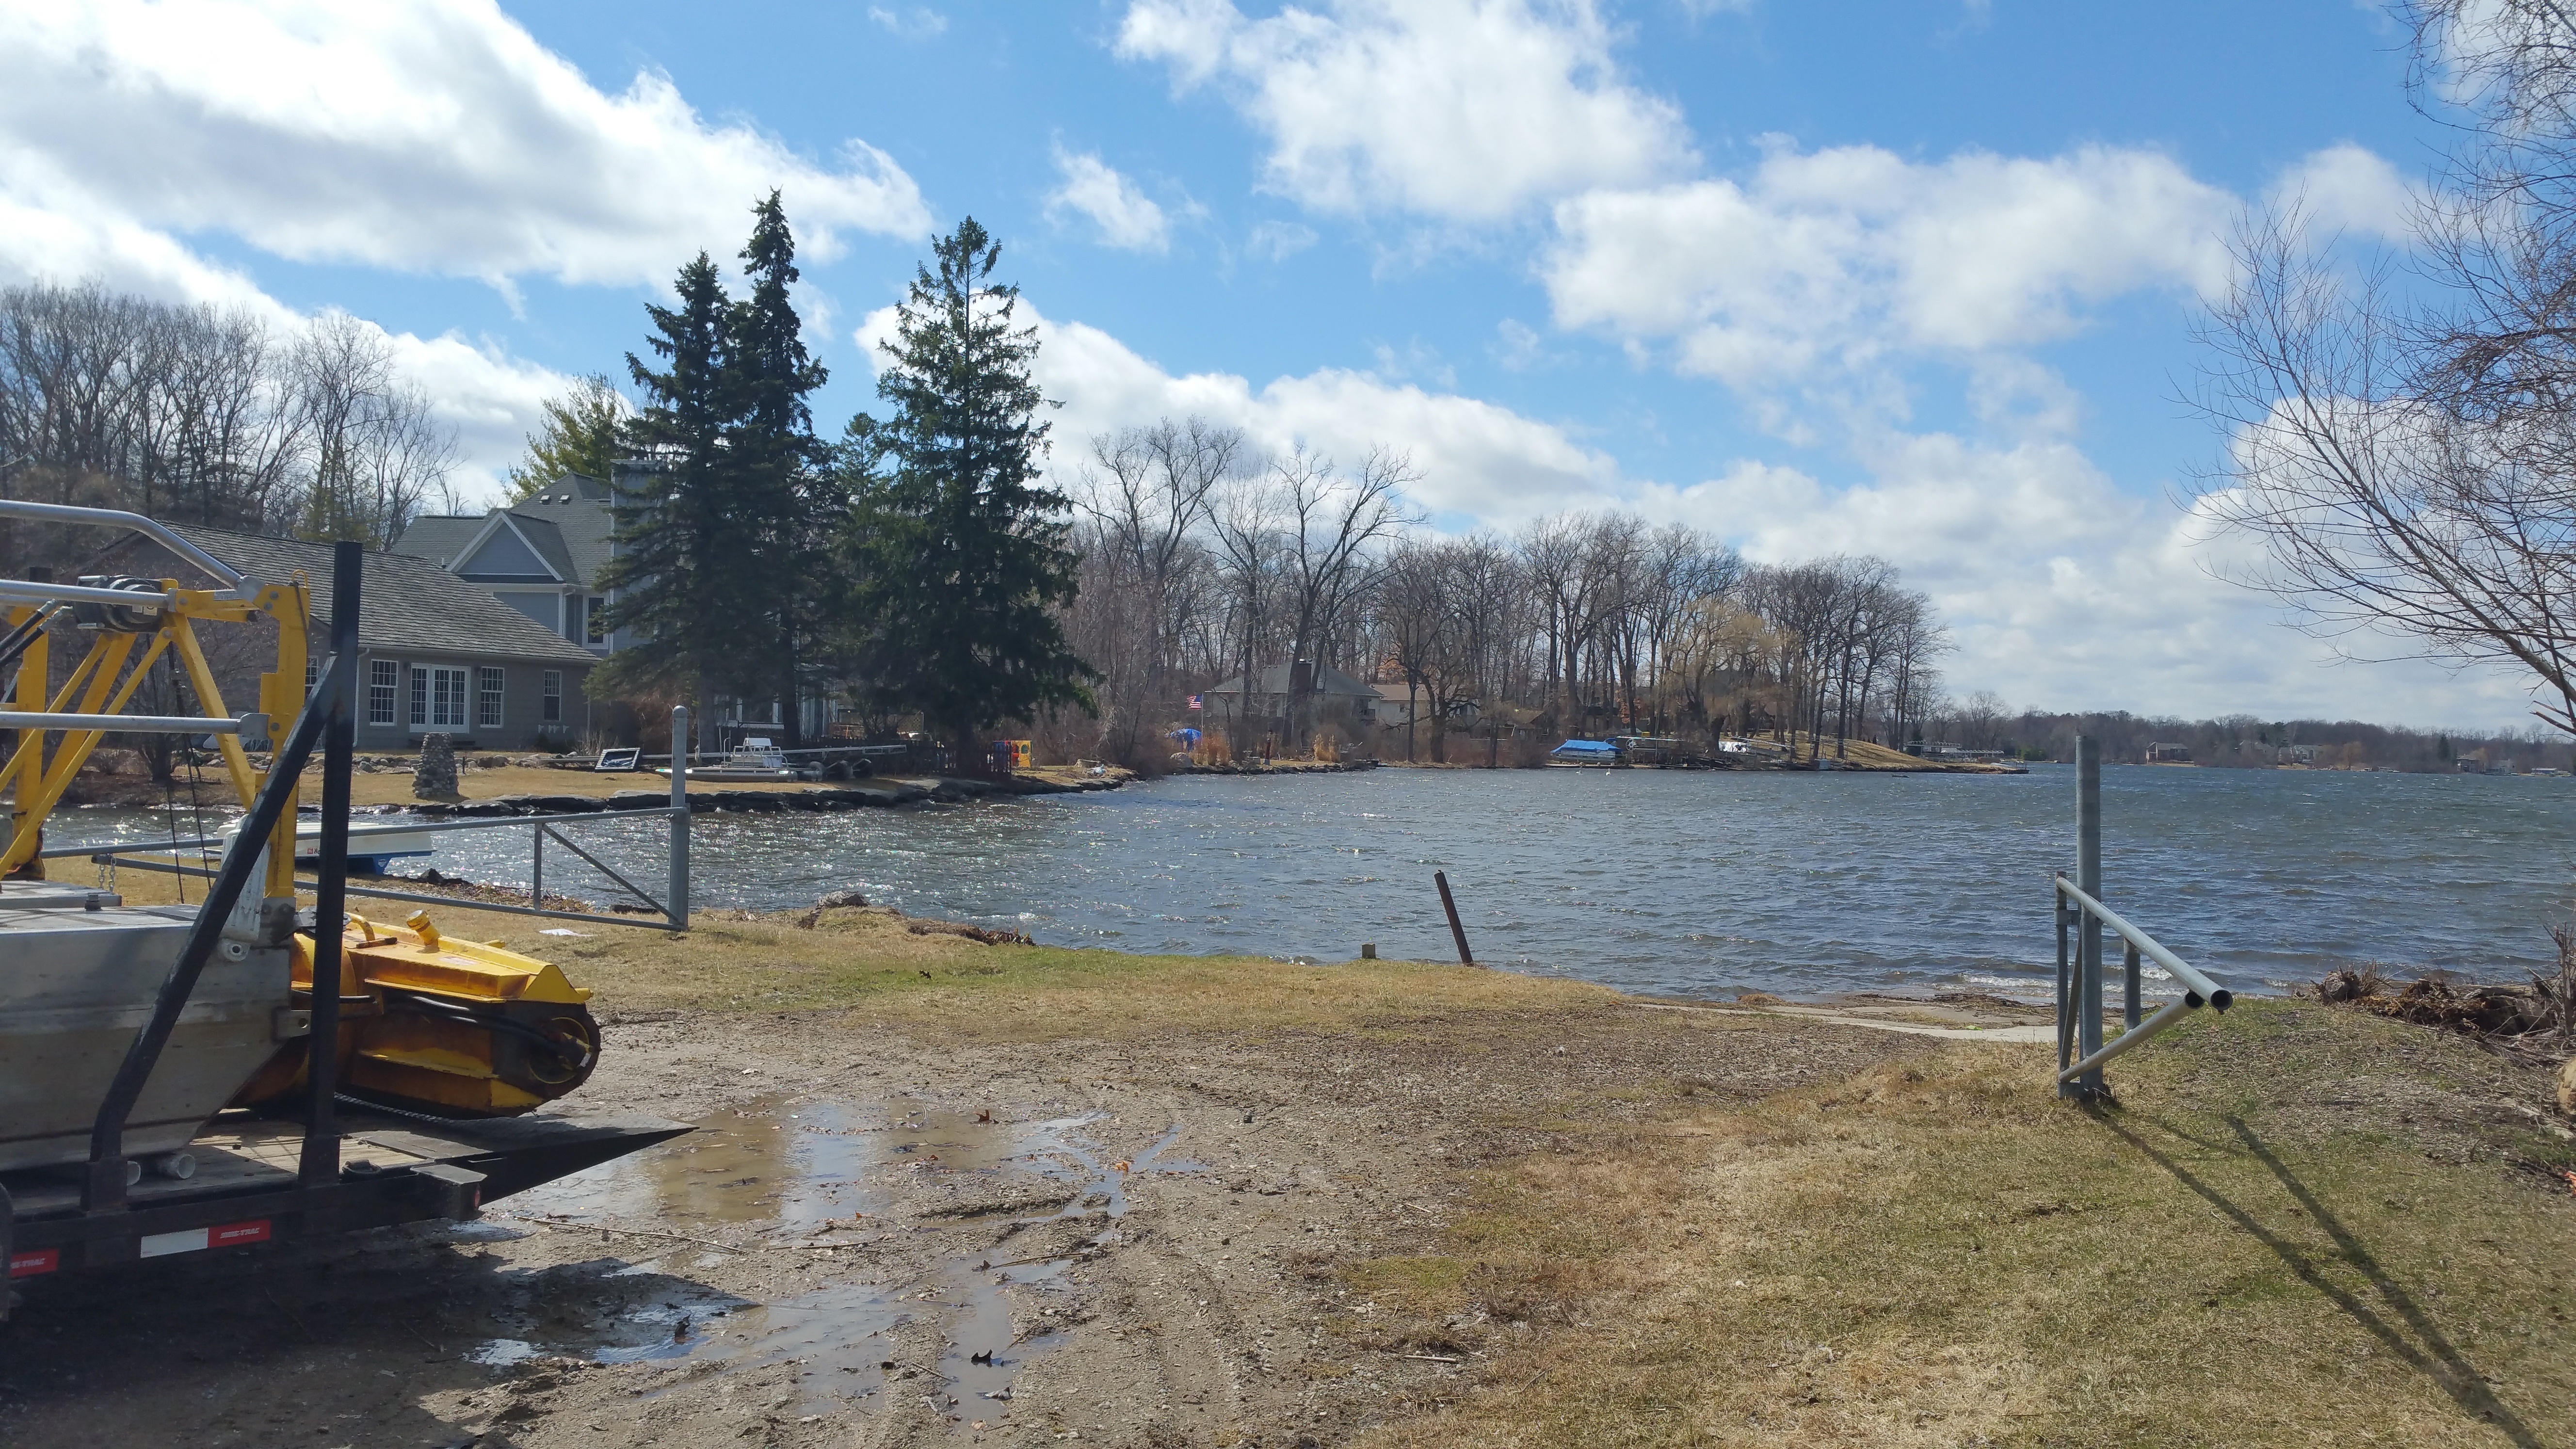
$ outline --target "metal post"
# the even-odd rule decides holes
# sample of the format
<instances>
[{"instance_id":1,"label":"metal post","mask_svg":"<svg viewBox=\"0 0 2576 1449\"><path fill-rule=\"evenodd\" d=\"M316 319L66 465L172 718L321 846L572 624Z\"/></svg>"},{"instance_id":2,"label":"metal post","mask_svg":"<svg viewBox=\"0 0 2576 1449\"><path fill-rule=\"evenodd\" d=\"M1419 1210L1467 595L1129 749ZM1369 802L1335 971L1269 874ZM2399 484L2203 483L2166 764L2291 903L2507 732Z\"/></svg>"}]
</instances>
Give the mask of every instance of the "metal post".
<instances>
[{"instance_id":1,"label":"metal post","mask_svg":"<svg viewBox=\"0 0 2576 1449\"><path fill-rule=\"evenodd\" d=\"M548 832L543 825L539 825L534 832L532 859L532 879L529 906L533 908L543 908L543 855L544 841Z\"/></svg>"},{"instance_id":2,"label":"metal post","mask_svg":"<svg viewBox=\"0 0 2576 1449\"><path fill-rule=\"evenodd\" d=\"M689 712L686 706L674 706L671 719L673 750L670 797L670 874L666 900L668 917L676 929L687 929L689 911L689 838L691 825L686 789Z\"/></svg>"},{"instance_id":3,"label":"metal post","mask_svg":"<svg viewBox=\"0 0 2576 1449\"><path fill-rule=\"evenodd\" d=\"M2080 735L2077 742L2079 808L2077 885L2096 901L2102 898L2101 833L2101 752L2098 738ZM2078 990L2076 995L2077 1035L2081 1057L2091 1058L2102 1047L2103 973L2103 924L2088 911L2084 913L2079 932ZM2078 1080L2076 1094L2088 1100L2100 1094L2103 1085L2098 1069Z\"/></svg>"},{"instance_id":4,"label":"metal post","mask_svg":"<svg viewBox=\"0 0 2576 1449\"><path fill-rule=\"evenodd\" d=\"M2125 949L2124 966L2124 1030L2134 1030L2141 1022L2141 953L2135 943L2124 940Z\"/></svg>"},{"instance_id":5,"label":"metal post","mask_svg":"<svg viewBox=\"0 0 2576 1449\"><path fill-rule=\"evenodd\" d=\"M342 949L354 748L355 690L364 547L345 541L334 544L331 644L335 664L325 676L329 696L323 739L324 756L307 1055L308 1109L299 1175L306 1187L336 1183L340 1174L340 1145L334 1111L341 990Z\"/></svg>"},{"instance_id":6,"label":"metal post","mask_svg":"<svg viewBox=\"0 0 2576 1449\"><path fill-rule=\"evenodd\" d=\"M2066 879L2063 871L2057 871L2052 884L2052 905L2055 930L2057 975L2056 986L2058 1068L2061 1075L2072 1060L2073 997L2070 973L2072 932L2076 920L2062 891L2056 887Z\"/></svg>"}]
</instances>

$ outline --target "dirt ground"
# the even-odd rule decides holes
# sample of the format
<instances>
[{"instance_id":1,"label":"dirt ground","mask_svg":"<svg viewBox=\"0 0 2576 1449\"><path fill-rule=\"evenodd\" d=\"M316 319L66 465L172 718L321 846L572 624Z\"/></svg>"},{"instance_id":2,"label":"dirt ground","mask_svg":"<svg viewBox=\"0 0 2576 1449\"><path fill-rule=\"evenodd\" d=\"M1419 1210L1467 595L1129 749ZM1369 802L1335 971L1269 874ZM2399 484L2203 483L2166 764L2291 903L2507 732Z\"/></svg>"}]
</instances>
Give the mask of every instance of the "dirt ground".
<instances>
[{"instance_id":1,"label":"dirt ground","mask_svg":"<svg viewBox=\"0 0 2576 1449\"><path fill-rule=\"evenodd\" d=\"M707 915L686 937L454 910L445 927L551 956L600 994L607 1050L572 1109L656 1113L697 1129L649 1152L490 1205L481 1220L32 1280L0 1337L0 1446L929 1446L1744 1446L2575 1444L2576 1130L2555 1107L2549 1073L2452 1035L2313 1004L2253 1003L2204 1014L2116 1065L2116 1101L2080 1108L2049 1089L2046 1014L1989 998L1651 1002L1568 981L1394 960L1315 965L981 944L878 909Z\"/></svg>"},{"instance_id":2,"label":"dirt ground","mask_svg":"<svg viewBox=\"0 0 2576 1449\"><path fill-rule=\"evenodd\" d=\"M1655 1012L1590 999L1493 1020L1473 1045L1443 1032L1182 1032L1139 1041L972 1044L845 1010L743 1017L661 1010L611 1018L602 1067L578 1101L699 1123L699 1131L630 1161L492 1205L478 1224L369 1233L330 1245L169 1263L26 1286L24 1307L0 1332L0 1441L14 1446L557 1445L1332 1444L1454 1393L1470 1360L1456 1336L1374 1333L1372 1308L1336 1271L1347 1260L1426 1249L1457 1214L1468 1169L1534 1150L1568 1099L1645 1078L1687 1079L1744 1100L1922 1049L1920 1038L1846 1028L1746 1029L1742 1017Z\"/></svg>"}]
</instances>

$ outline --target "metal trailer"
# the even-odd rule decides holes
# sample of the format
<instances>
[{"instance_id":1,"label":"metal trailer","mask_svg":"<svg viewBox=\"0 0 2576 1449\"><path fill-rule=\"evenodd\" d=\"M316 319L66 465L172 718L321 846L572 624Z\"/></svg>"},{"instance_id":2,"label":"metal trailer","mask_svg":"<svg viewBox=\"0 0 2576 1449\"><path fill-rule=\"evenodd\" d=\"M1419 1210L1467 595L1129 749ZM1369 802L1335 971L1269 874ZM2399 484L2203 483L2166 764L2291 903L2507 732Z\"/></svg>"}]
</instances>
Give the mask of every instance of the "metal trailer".
<instances>
[{"instance_id":1,"label":"metal trailer","mask_svg":"<svg viewBox=\"0 0 2576 1449\"><path fill-rule=\"evenodd\" d=\"M116 1212L84 1211L80 1183L62 1175L0 1174L0 1257L11 1283L196 1251L274 1243L419 1221L471 1219L485 1203L670 1139L690 1130L679 1124L636 1115L546 1116L467 1121L433 1121L349 1104L337 1115L329 1148L339 1170L313 1182L301 1170L308 1124L225 1113L183 1149L193 1174L182 1181L155 1173L138 1180ZM0 1288L0 1320L8 1317L10 1293Z\"/></svg>"},{"instance_id":2,"label":"metal trailer","mask_svg":"<svg viewBox=\"0 0 2576 1449\"><path fill-rule=\"evenodd\" d=\"M285 738L202 902L194 911L138 908L58 886L6 893L11 941L54 940L44 951L18 950L7 964L74 962L11 980L17 1017L46 1026L13 1039L44 1043L52 1054L10 1064L23 1098L14 1124L58 1144L0 1172L0 1318L10 1309L6 1282L124 1264L177 1253L261 1244L414 1221L471 1218L483 1203L674 1137L688 1129L656 1118L570 1115L456 1121L347 1103L336 1090L341 993L311 990L302 1009L292 1005L284 962L296 926L292 901L245 890L292 871L267 848L290 819L300 773L320 745L324 762L311 981L340 980L341 921L346 903L350 784L353 757L360 549L345 543L336 550L331 657ZM309 1039L300 1116L214 1110L204 1095L211 1058L298 1035ZM75 728L22 709L0 712L0 727ZM183 722L266 736L266 720ZM82 1111L91 1099L85 1162L76 1158ZM157 970L176 953L156 991L134 973ZM52 593L84 597L102 590L54 587ZM115 521L161 532L147 521L117 514ZM136 716L118 716L114 728L137 728Z\"/></svg>"}]
</instances>

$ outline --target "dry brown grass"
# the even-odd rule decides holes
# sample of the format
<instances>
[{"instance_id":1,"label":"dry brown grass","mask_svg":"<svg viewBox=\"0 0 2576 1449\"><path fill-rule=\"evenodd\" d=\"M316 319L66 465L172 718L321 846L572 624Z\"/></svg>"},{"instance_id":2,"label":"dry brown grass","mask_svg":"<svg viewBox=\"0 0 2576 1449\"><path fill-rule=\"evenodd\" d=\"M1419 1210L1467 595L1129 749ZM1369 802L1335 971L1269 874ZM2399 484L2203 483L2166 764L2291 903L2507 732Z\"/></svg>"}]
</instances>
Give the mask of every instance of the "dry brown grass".
<instances>
[{"instance_id":1,"label":"dry brown grass","mask_svg":"<svg viewBox=\"0 0 2576 1449\"><path fill-rule=\"evenodd\" d=\"M1382 1445L2541 1444L2576 1436L2576 1367L2563 1285L2576 1270L2576 1206L2539 1171L2568 1156L2563 1138L2480 1110L2498 1090L2535 1090L2465 1046L2307 1007L2267 1004L2185 1030L2122 1074L2127 1103L2093 1113L2056 1102L2045 1087L2044 1049L1976 1045L1891 1062L1838 1085L1726 1111L1675 1105L1650 1129L1571 1134L1565 1148L1483 1174L1442 1258L1354 1267L1351 1279L1393 1311L1468 1330L1489 1356L1478 1390L1369 1442ZM2411 1135L2394 1136L2310 1100L2327 1083L2338 1101L2375 1083L2419 1105Z\"/></svg>"}]
</instances>

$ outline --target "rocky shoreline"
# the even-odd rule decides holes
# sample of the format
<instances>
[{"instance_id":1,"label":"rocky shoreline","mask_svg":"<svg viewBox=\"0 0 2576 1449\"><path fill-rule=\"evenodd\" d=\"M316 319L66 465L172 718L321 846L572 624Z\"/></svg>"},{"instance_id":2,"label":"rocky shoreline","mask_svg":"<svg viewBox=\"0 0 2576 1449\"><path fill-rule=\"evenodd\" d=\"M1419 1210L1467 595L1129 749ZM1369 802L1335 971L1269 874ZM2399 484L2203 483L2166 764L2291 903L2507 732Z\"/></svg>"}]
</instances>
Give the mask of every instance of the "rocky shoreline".
<instances>
[{"instance_id":1,"label":"rocky shoreline","mask_svg":"<svg viewBox=\"0 0 2576 1449\"><path fill-rule=\"evenodd\" d=\"M1118 788L1134 777L1122 771L1090 779L1063 781L1021 776L999 781L946 777L882 780L800 790L688 790L685 797L691 812L808 813L932 803L961 803L984 798L1099 792ZM437 818L523 816L669 809L671 802L668 790L617 790L604 795L527 793L456 802L422 801L391 807Z\"/></svg>"}]
</instances>

